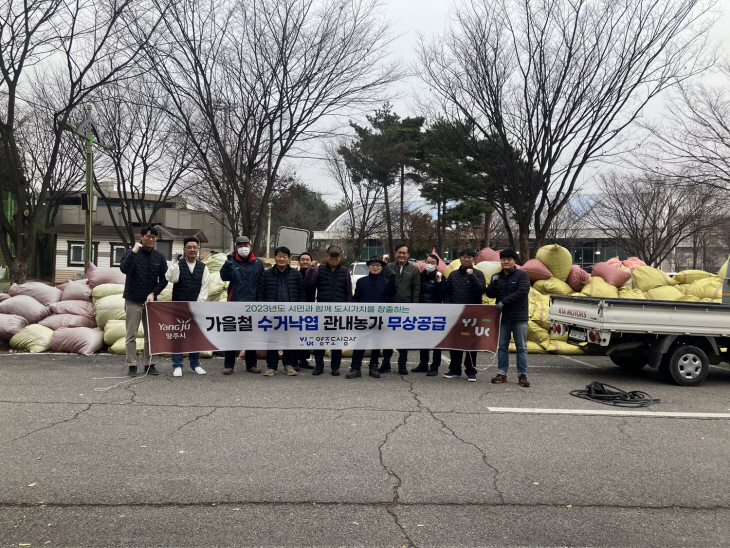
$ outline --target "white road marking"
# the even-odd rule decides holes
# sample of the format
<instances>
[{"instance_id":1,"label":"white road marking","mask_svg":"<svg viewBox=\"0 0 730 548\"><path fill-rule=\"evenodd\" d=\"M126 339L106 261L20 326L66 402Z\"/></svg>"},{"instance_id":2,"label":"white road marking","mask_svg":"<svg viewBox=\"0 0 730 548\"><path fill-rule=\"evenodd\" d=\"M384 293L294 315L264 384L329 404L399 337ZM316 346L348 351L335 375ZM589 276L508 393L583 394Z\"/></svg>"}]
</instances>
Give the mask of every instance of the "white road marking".
<instances>
[{"instance_id":1,"label":"white road marking","mask_svg":"<svg viewBox=\"0 0 730 548\"><path fill-rule=\"evenodd\" d=\"M564 355L562 357L571 361L573 361L581 364L591 368L599 368L599 367L577 359L570 356Z\"/></svg>"},{"instance_id":2,"label":"white road marking","mask_svg":"<svg viewBox=\"0 0 730 548\"><path fill-rule=\"evenodd\" d=\"M593 410L575 409L508 408L500 407L487 407L488 411L498 413L530 414L595 415L618 416L627 416L661 418L715 418L730 419L730 413L709 413L687 412L660 412L629 410L615 410L597 409Z\"/></svg>"}]
</instances>

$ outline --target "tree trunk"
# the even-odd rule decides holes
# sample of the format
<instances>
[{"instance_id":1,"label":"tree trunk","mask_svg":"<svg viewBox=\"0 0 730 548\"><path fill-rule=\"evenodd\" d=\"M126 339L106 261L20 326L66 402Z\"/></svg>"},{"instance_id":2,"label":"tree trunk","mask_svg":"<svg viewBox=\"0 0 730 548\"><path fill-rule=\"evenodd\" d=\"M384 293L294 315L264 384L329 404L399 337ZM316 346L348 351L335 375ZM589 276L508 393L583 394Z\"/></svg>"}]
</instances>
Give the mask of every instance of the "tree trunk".
<instances>
[{"instance_id":1,"label":"tree trunk","mask_svg":"<svg viewBox=\"0 0 730 548\"><path fill-rule=\"evenodd\" d=\"M384 186L384 195L386 215L386 222L388 242L389 260L393 262L395 255L393 247L392 224L388 192L388 187L387 182Z\"/></svg>"},{"instance_id":2,"label":"tree trunk","mask_svg":"<svg viewBox=\"0 0 730 548\"><path fill-rule=\"evenodd\" d=\"M437 253L442 257L443 249L442 224L441 202L440 199L437 202Z\"/></svg>"},{"instance_id":3,"label":"tree trunk","mask_svg":"<svg viewBox=\"0 0 730 548\"><path fill-rule=\"evenodd\" d=\"M484 236L484 247L490 247L491 233L491 225L493 217L493 211L488 211L490 212L485 213Z\"/></svg>"},{"instance_id":4,"label":"tree trunk","mask_svg":"<svg viewBox=\"0 0 730 548\"><path fill-rule=\"evenodd\" d=\"M405 179L404 168L404 164L400 164L400 217L399 221L400 235L401 241L405 242L406 240L404 226L404 187Z\"/></svg>"},{"instance_id":5,"label":"tree trunk","mask_svg":"<svg viewBox=\"0 0 730 548\"><path fill-rule=\"evenodd\" d=\"M530 254L529 239L529 227L527 228L519 227L520 232L519 235L519 246L520 264L522 264L531 258ZM536 249L542 244L536 241Z\"/></svg>"}]
</instances>

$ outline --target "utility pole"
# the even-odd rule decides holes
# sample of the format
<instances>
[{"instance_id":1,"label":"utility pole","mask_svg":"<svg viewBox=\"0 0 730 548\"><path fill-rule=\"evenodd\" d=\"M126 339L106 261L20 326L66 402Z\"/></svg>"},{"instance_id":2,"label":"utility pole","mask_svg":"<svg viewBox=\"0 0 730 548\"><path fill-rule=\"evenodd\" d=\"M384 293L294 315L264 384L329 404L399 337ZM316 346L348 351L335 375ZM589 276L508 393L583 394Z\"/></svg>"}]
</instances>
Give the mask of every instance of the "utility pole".
<instances>
[{"instance_id":1,"label":"utility pole","mask_svg":"<svg viewBox=\"0 0 730 548\"><path fill-rule=\"evenodd\" d=\"M267 240L266 258L269 259L270 257L270 248L271 226L271 213L272 205L270 202L268 205L268 215L267 236Z\"/></svg>"},{"instance_id":2,"label":"utility pole","mask_svg":"<svg viewBox=\"0 0 730 548\"><path fill-rule=\"evenodd\" d=\"M84 271L86 275L89 266L92 260L92 247L93 243L92 230L92 222L93 212L96 211L96 204L93 194L93 154L94 138L96 137L98 144L107 150L114 150L114 146L107 146L102 143L92 119L92 104L87 104L84 118L80 124L74 128L72 124L66 122L63 129L72 132L86 140L86 191L85 195L86 205L84 260Z\"/></svg>"}]
</instances>

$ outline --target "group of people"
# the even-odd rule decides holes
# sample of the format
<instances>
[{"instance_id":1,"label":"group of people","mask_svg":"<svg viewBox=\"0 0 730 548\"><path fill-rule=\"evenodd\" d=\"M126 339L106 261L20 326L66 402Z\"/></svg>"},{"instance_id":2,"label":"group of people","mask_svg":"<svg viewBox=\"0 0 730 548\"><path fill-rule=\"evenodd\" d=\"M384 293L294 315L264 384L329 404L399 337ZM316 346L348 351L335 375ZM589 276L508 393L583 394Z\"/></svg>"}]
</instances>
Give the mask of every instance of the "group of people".
<instances>
[{"instance_id":1,"label":"group of people","mask_svg":"<svg viewBox=\"0 0 730 548\"><path fill-rule=\"evenodd\" d=\"M527 273L516 268L517 253L509 249L500 252L501 269L487 284L483 273L474 267L475 252L467 247L459 253L460 266L445 279L438 271L440 259L434 253L426 257L423 272L410 262L410 247L404 243L396 245L394 262L387 263L376 255L367 260L368 275L358 279L353 291L351 273L342 265L343 249L333 244L326 250L326 262L320 265L307 251L299 255L299 270L290 265L291 251L285 247L275 248L275 265L269 269L255 256L249 237L239 236L220 271L221 280L228 282L228 302L308 302L331 303L360 302L372 303L481 304L483 295L493 298L502 312L498 350L498 371L491 383L507 382L510 340L514 338L519 385L530 387L527 377L527 333L529 281ZM145 226L140 233L140 241L123 256L120 267L125 274L126 354L129 376L137 375L136 340L140 319L144 328L144 354L145 374L158 375L149 353L145 303L156 299L168 283L173 283L172 301L207 301L210 275L207 266L198 259L200 242L194 237L184 239L184 255L168 269L165 257L154 248L158 235L155 226ZM314 350L314 367L309 364L308 350L283 350L281 359L277 350L267 350L265 376L276 375L280 359L286 375L293 376L303 369L313 369L312 376L324 373L324 349ZM449 379L460 377L463 370L468 381L476 382L476 351L450 350L450 363L443 377ZM442 359L441 349L421 349L418 363L410 372L437 376ZM372 349L368 366L369 376L376 378L392 369L393 349ZM354 350L347 379L360 378L366 350ZM255 351L246 351L244 357L246 372L261 373ZM225 351L223 375L233 374L238 351ZM408 375L408 349L399 349L397 359L398 374ZM332 350L330 363L332 376L339 376L343 350ZM200 365L200 353L189 353L190 367L197 374L207 373ZM182 376L183 354L172 354L173 376Z\"/></svg>"}]
</instances>

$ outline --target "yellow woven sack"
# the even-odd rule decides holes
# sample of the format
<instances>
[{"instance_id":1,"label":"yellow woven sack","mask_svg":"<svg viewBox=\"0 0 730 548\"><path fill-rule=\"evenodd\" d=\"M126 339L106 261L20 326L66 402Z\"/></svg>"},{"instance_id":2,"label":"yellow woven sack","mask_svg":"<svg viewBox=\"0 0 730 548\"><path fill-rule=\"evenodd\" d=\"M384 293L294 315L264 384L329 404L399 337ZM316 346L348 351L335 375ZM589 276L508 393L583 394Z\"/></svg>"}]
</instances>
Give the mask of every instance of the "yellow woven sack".
<instances>
[{"instance_id":1,"label":"yellow woven sack","mask_svg":"<svg viewBox=\"0 0 730 548\"><path fill-rule=\"evenodd\" d=\"M546 350L541 344L528 340L526 344L528 354L545 354ZM509 350L512 354L516 353L516 345L512 342L509 346Z\"/></svg>"},{"instance_id":2,"label":"yellow woven sack","mask_svg":"<svg viewBox=\"0 0 730 548\"><path fill-rule=\"evenodd\" d=\"M104 327L104 343L108 346L112 346L117 340L126 338L126 320L109 320ZM137 337L143 337L144 334L141 321L137 331Z\"/></svg>"},{"instance_id":3,"label":"yellow woven sack","mask_svg":"<svg viewBox=\"0 0 730 548\"><path fill-rule=\"evenodd\" d=\"M705 298L716 299L722 299L722 290L723 280L713 276L714 277L701 279L696 281L685 291L686 295L692 295L701 299Z\"/></svg>"},{"instance_id":4,"label":"yellow woven sack","mask_svg":"<svg viewBox=\"0 0 730 548\"><path fill-rule=\"evenodd\" d=\"M539 343L543 343L549 340L549 332L535 322L531 320L527 322L527 340Z\"/></svg>"},{"instance_id":5,"label":"yellow woven sack","mask_svg":"<svg viewBox=\"0 0 730 548\"><path fill-rule=\"evenodd\" d=\"M573 263L571 253L565 248L556 244L542 246L536 253L536 258L544 264L552 274L556 278L564 282L567 280L569 274Z\"/></svg>"},{"instance_id":6,"label":"yellow woven sack","mask_svg":"<svg viewBox=\"0 0 730 548\"><path fill-rule=\"evenodd\" d=\"M604 298L618 298L619 294L617 288L607 283L606 281L599 277L591 277L588 284L583 288L581 292L584 296Z\"/></svg>"},{"instance_id":7,"label":"yellow woven sack","mask_svg":"<svg viewBox=\"0 0 730 548\"><path fill-rule=\"evenodd\" d=\"M646 293L647 292L655 288L665 286L674 286L678 284L678 282L672 279L669 275L658 269L648 266L642 266L636 268L633 272L634 287L639 289Z\"/></svg>"},{"instance_id":8,"label":"yellow woven sack","mask_svg":"<svg viewBox=\"0 0 730 548\"><path fill-rule=\"evenodd\" d=\"M685 270L674 275L673 279L680 284L691 284L696 281L707 278L715 277L715 275L704 271L698 270Z\"/></svg>"},{"instance_id":9,"label":"yellow woven sack","mask_svg":"<svg viewBox=\"0 0 730 548\"><path fill-rule=\"evenodd\" d=\"M548 322L548 318L549 306L542 302L537 302L529 318L533 321L544 322Z\"/></svg>"},{"instance_id":10,"label":"yellow woven sack","mask_svg":"<svg viewBox=\"0 0 730 548\"><path fill-rule=\"evenodd\" d=\"M91 290L91 294L93 302L96 303L100 299L107 296L114 295L119 295L123 294L125 285L121 284L108 283L96 286Z\"/></svg>"},{"instance_id":11,"label":"yellow woven sack","mask_svg":"<svg viewBox=\"0 0 730 548\"><path fill-rule=\"evenodd\" d=\"M492 304L492 305L496 304L496 298L490 298L485 295L487 294L483 294L482 297L482 304Z\"/></svg>"},{"instance_id":12,"label":"yellow woven sack","mask_svg":"<svg viewBox=\"0 0 730 548\"><path fill-rule=\"evenodd\" d=\"M20 350L36 353L44 352L50 350L50 342L54 332L52 329L38 324L33 324L27 326L17 333L11 338L9 343L11 347Z\"/></svg>"},{"instance_id":13,"label":"yellow woven sack","mask_svg":"<svg viewBox=\"0 0 730 548\"><path fill-rule=\"evenodd\" d=\"M574 290L566 283L554 277L552 277L545 280L541 280L537 281L533 284L533 288L539 292L546 295L554 294L561 295L570 295Z\"/></svg>"},{"instance_id":14,"label":"yellow woven sack","mask_svg":"<svg viewBox=\"0 0 730 548\"><path fill-rule=\"evenodd\" d=\"M226 261L227 257L226 253L216 253L201 261L207 265L211 277L214 273L218 273L223 265Z\"/></svg>"},{"instance_id":15,"label":"yellow woven sack","mask_svg":"<svg viewBox=\"0 0 730 548\"><path fill-rule=\"evenodd\" d=\"M460 268L461 264L459 259L455 259L448 265L447 266L444 272L444 276L446 280L447 279L451 272Z\"/></svg>"},{"instance_id":16,"label":"yellow woven sack","mask_svg":"<svg viewBox=\"0 0 730 548\"><path fill-rule=\"evenodd\" d=\"M681 297L676 301L689 302L700 302L701 300L700 298L693 295L683 295L685 296Z\"/></svg>"},{"instance_id":17,"label":"yellow woven sack","mask_svg":"<svg viewBox=\"0 0 730 548\"><path fill-rule=\"evenodd\" d=\"M109 349L112 354L123 355L126 353L126 342L124 336L115 342ZM138 353L143 352L144 348L144 337L136 338L136 352Z\"/></svg>"},{"instance_id":18,"label":"yellow woven sack","mask_svg":"<svg viewBox=\"0 0 730 548\"><path fill-rule=\"evenodd\" d=\"M637 299L646 300L647 298L645 294L641 290L637 289L633 289L625 286L623 286L618 290L619 298L626 299Z\"/></svg>"},{"instance_id":19,"label":"yellow woven sack","mask_svg":"<svg viewBox=\"0 0 730 548\"><path fill-rule=\"evenodd\" d=\"M661 287L657 287L646 292L647 298L651 300L668 301L676 301L685 296L684 295L681 290L674 286L663 286Z\"/></svg>"},{"instance_id":20,"label":"yellow woven sack","mask_svg":"<svg viewBox=\"0 0 730 548\"><path fill-rule=\"evenodd\" d=\"M728 264L727 260L721 267L717 274L717 277L724 280L725 278L728 265Z\"/></svg>"},{"instance_id":21,"label":"yellow woven sack","mask_svg":"<svg viewBox=\"0 0 730 548\"><path fill-rule=\"evenodd\" d=\"M566 330L562 335L558 335L552 332L549 333L550 339L550 341L554 341L567 342L568 338L568 331Z\"/></svg>"},{"instance_id":22,"label":"yellow woven sack","mask_svg":"<svg viewBox=\"0 0 730 548\"><path fill-rule=\"evenodd\" d=\"M580 347L571 343L554 340L550 340L547 346L547 352L551 354L572 355L581 355L585 354L584 350Z\"/></svg>"},{"instance_id":23,"label":"yellow woven sack","mask_svg":"<svg viewBox=\"0 0 730 548\"><path fill-rule=\"evenodd\" d=\"M126 315L124 309L124 298L120 295L109 295L98 300L94 306L95 312L95 316L98 327L103 328L109 320L118 319L125 319Z\"/></svg>"}]
</instances>

